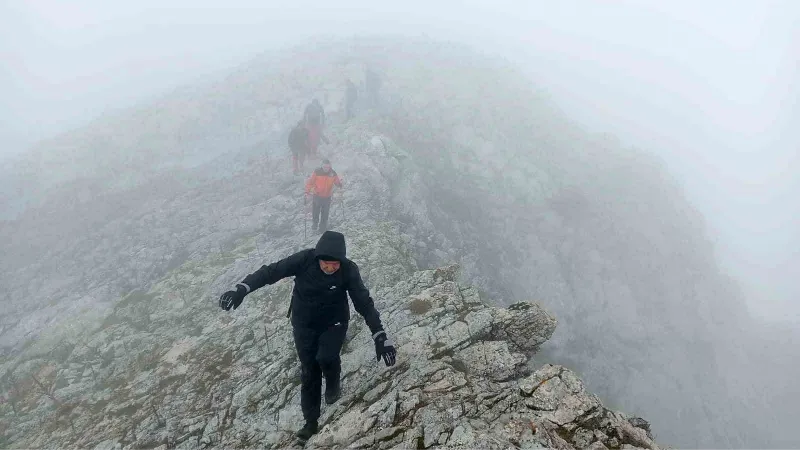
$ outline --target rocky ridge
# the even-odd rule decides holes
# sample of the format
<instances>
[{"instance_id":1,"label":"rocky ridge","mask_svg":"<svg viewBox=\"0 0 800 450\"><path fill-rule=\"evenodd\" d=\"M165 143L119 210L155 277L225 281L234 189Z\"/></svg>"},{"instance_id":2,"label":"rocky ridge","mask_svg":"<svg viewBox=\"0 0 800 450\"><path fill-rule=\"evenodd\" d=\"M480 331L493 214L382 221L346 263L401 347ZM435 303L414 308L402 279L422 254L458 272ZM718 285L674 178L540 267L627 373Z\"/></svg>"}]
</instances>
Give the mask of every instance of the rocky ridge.
<instances>
[{"instance_id":1,"label":"rocky ridge","mask_svg":"<svg viewBox=\"0 0 800 450\"><path fill-rule=\"evenodd\" d=\"M321 432L308 443L315 448L593 448L656 448L646 422L603 408L596 396L589 394L575 373L563 367L549 364L530 374L527 357L553 333L557 321L536 303L522 302L507 308L488 307L475 289L457 284L457 265L415 272L396 284L375 289L379 310L399 346L398 365L388 369L375 362L368 330L356 316L350 328L343 353L343 398L323 411ZM36 369L41 384L54 386L48 395L31 388L31 395L16 400L17 419L28 419L8 429L12 447L183 448L222 446L279 448L292 444L292 436L302 418L299 408L298 367L292 346L290 326L283 316L289 282L284 282L276 289L251 295L241 310L228 315L200 305L176 304L157 315L151 314L176 284L184 282L189 274L180 270L149 294L123 301L92 340L74 349L64 364L46 364ZM179 333L189 319L206 326L192 335ZM364 230L354 242L356 248L382 235ZM211 269L194 267L191 276L206 280ZM383 270L394 271L394 267L371 266L370 277L380 277Z\"/></svg>"},{"instance_id":2,"label":"rocky ridge","mask_svg":"<svg viewBox=\"0 0 800 450\"><path fill-rule=\"evenodd\" d=\"M298 367L285 314L291 283L286 281L251 294L239 310L227 314L216 308L216 297L247 272L314 242L315 236L303 236L303 208L298 201L300 180L286 173L286 158L268 158L226 180L194 178L195 186L176 192L152 192L149 200L95 230L110 237L101 241L120 249L94 249L94 257L111 254L136 256L114 260L104 276L151 271L150 279L104 309L84 300L85 311L40 336L12 358L2 361L6 401L2 406L3 444L10 447L189 448L216 446L280 447L288 445L300 423ZM408 448L459 447L654 448L646 422L603 408L596 396L587 393L577 375L564 367L548 365L532 372L529 356L554 333L556 319L536 303L522 302L506 308L491 307L478 289L459 283L455 265L420 271L417 253L443 237L402 232L409 228L391 217L399 203L411 212L424 193L403 177L403 152L360 122L332 127L333 146L327 150L348 183L344 198L332 213L333 227L348 235L350 257L358 262L387 327L400 347L398 365L388 369L376 363L366 328L357 314L351 323L343 358L344 395L338 403L324 410L322 432L309 443L320 447ZM170 253L183 252L159 271L152 269ZM114 241L120 226L130 231L130 238ZM102 274L86 274L100 286ZM448 254L441 250L436 257L446 261Z\"/></svg>"}]
</instances>

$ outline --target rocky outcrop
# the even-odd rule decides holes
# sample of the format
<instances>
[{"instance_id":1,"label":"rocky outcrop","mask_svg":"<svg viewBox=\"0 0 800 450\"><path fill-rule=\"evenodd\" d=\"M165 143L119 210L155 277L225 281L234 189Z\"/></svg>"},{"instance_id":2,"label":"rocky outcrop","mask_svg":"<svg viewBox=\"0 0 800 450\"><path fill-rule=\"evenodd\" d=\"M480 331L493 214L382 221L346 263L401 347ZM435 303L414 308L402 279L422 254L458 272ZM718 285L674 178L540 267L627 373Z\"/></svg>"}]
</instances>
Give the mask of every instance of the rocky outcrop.
<instances>
[{"instance_id":1,"label":"rocky outcrop","mask_svg":"<svg viewBox=\"0 0 800 450\"><path fill-rule=\"evenodd\" d=\"M409 282L398 284L400 294L407 297L391 315L391 320L401 324L398 334L403 356L395 368L381 370L377 380L362 385L324 415L327 422L321 433L310 441L314 446L344 448L505 448L512 446L527 448L620 448L627 447L657 448L645 431L632 425L624 415L604 409L598 399L585 391L582 383L573 372L559 366L547 365L531 374L526 374L527 356L551 335L555 327L556 320L535 303L519 303L507 309L490 308L481 302L472 288L460 289L451 276L452 268L416 273Z\"/></svg>"},{"instance_id":2,"label":"rocky outcrop","mask_svg":"<svg viewBox=\"0 0 800 450\"><path fill-rule=\"evenodd\" d=\"M336 404L323 408L322 431L308 443L315 448L583 448L658 448L647 433L647 423L604 408L596 397L588 393L575 373L561 366L546 365L530 374L527 358L553 334L557 320L534 302L519 303L505 309L484 304L475 288L458 285L456 265L433 270L417 271L398 283L378 289L379 308L399 349L397 366L387 368L376 362L368 330L357 316L351 323L343 353L343 396ZM137 296L136 305L118 306L116 314L125 321L108 325L90 341L76 349L62 366L33 361L28 369L37 369L37 381L54 386L14 399L19 404L6 443L16 447L173 448L240 447L278 448L290 445L300 424L298 367L290 338L290 326L282 316L282 308L267 308L265 317L258 311L285 293L283 288L247 299L242 309L230 315L220 312L202 314L197 306L188 308L205 317L206 327L197 337L164 328L138 333L134 330L153 326L165 318L145 319L167 292L156 291L146 296ZM26 370L18 367L19 378Z\"/></svg>"},{"instance_id":3,"label":"rocky outcrop","mask_svg":"<svg viewBox=\"0 0 800 450\"><path fill-rule=\"evenodd\" d=\"M218 295L261 264L313 244L315 236L303 236L303 211L293 199L299 180L281 172L283 161L261 161L259 169L271 177L239 178L221 183L213 181L162 204L173 205L177 211L141 215L134 209L126 226L150 237L150 245L161 242L160 233L180 229L178 243L164 238L162 244L176 247L185 242L184 253L163 276L142 285L104 309L99 308L43 333L34 343L2 364L6 403L1 406L5 446L47 448L154 448L241 447L278 448L290 445L301 422L298 367L285 314L291 282L285 281L252 293L239 310L226 314L215 305ZM557 320L538 303L524 302L498 309L475 288L459 282L457 265L419 271L416 250L439 237L403 234L404 225L391 219L393 206L411 210L421 194L410 187L391 185L401 166L391 147L370 145L369 132L356 123L330 132L340 144L330 150L348 186L345 202L334 206L333 225L347 234L349 254L359 264L388 329L399 346L398 364L389 369L376 362L368 331L357 314L352 321L343 353L343 397L331 407L323 406L323 429L309 444L316 447L405 448L409 447L497 448L513 446L592 448L652 447L652 441L621 414L605 410L569 369L549 365L531 373L530 357L554 332ZM156 251L119 252L136 256L109 270L137 272ZM137 244L128 239L105 241L120 248ZM118 226L111 222L102 231L112 236ZM218 219L203 222L207 209ZM237 216L233 225L217 218ZM112 276L103 270L93 282ZM156 195L143 208L160 202ZM194 214L188 226L179 225Z\"/></svg>"}]
</instances>

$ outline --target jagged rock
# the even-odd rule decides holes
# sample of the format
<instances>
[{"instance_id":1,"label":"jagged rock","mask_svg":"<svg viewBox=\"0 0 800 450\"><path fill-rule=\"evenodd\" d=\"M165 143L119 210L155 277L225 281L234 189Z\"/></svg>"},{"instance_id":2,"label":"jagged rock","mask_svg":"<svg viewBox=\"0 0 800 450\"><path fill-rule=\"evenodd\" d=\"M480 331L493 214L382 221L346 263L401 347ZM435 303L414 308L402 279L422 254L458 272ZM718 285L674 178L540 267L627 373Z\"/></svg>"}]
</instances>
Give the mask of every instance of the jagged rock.
<instances>
[{"instance_id":1,"label":"jagged rock","mask_svg":"<svg viewBox=\"0 0 800 450\"><path fill-rule=\"evenodd\" d=\"M492 330L492 334L500 339L506 340L513 344L517 351L534 351L552 335L557 325L557 321L555 317L547 312L539 304L522 302L511 305L507 310L499 313Z\"/></svg>"},{"instance_id":2,"label":"jagged rock","mask_svg":"<svg viewBox=\"0 0 800 450\"><path fill-rule=\"evenodd\" d=\"M649 439L653 439L650 427L650 423L643 419L638 417L634 417L627 419L630 424L637 428L643 429L646 432Z\"/></svg>"},{"instance_id":3,"label":"jagged rock","mask_svg":"<svg viewBox=\"0 0 800 450\"><path fill-rule=\"evenodd\" d=\"M600 441L596 441L584 448L587 450L606 450L609 448Z\"/></svg>"},{"instance_id":4,"label":"jagged rock","mask_svg":"<svg viewBox=\"0 0 800 450\"><path fill-rule=\"evenodd\" d=\"M93 450L111 450L115 449L117 445L117 441L113 439L111 439L98 443L95 447L94 445Z\"/></svg>"},{"instance_id":5,"label":"jagged rock","mask_svg":"<svg viewBox=\"0 0 800 450\"><path fill-rule=\"evenodd\" d=\"M458 355L454 355L454 361L459 362L461 367L469 374L485 377L497 381L508 380L518 375L525 367L527 360L526 355L519 353L511 354L508 348L508 341L492 341L490 342L479 342L458 351Z\"/></svg>"},{"instance_id":6,"label":"jagged rock","mask_svg":"<svg viewBox=\"0 0 800 450\"><path fill-rule=\"evenodd\" d=\"M80 402L75 413L53 421L53 403L21 381L23 415L4 414L15 430L8 442L14 447L87 448L129 448L165 446L169 448L287 447L301 424L298 366L286 312L291 283L283 282L252 293L237 311L222 312L215 303L219 295L257 267L314 244L316 236L306 235L301 182L287 173L285 161L273 158L250 163L247 176L217 179L219 160L192 174L193 186L159 185L154 178L134 192L143 202L121 202L120 212L101 202L83 212L101 215L96 240L83 239L74 249L57 249L53 253L86 269L91 294L109 300L109 308L79 316L67 330L57 330L14 363L20 380L49 366L42 358L66 335L76 342L73 349L62 357L73 381L57 390ZM528 359L553 333L558 321L537 302L522 302L503 309L482 300L477 287L460 282L462 267L445 260L457 247L435 225L425 205L429 194L415 172L404 173L414 156L387 139L379 138L369 124L357 122L329 127L332 144L325 149L348 184L343 203L334 205L331 223L347 235L349 256L359 264L386 327L398 346L398 365L387 368L376 362L371 337L360 317L353 315L343 352L343 396L335 405L323 405L322 429L308 444L320 448L398 448L442 446L457 448L571 448L595 439L591 445L655 447L646 431L605 410L571 370L550 364L525 377ZM50 301L65 291L85 289L77 280L66 280L63 289L49 281L38 294ZM288 104L298 102L282 86L273 93ZM53 364L44 380L51 383L59 372ZM25 332L36 327L27 322L15 326ZM11 292L23 299L24 283ZM104 280L118 280L120 287L107 287ZM62 304L82 304L69 297Z\"/></svg>"}]
</instances>

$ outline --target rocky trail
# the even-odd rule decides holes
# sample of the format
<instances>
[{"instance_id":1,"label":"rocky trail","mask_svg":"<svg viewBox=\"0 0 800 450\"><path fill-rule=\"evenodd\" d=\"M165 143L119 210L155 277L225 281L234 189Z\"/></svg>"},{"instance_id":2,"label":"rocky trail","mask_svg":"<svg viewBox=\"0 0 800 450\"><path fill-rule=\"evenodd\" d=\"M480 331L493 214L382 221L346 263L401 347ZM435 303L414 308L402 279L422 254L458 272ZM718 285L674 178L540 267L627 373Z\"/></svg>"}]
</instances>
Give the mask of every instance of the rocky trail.
<instances>
[{"instance_id":1,"label":"rocky trail","mask_svg":"<svg viewBox=\"0 0 800 450\"><path fill-rule=\"evenodd\" d=\"M220 180L210 178L185 189L172 198L155 190L146 202L93 230L91 256L82 251L79 242L65 250L84 255L87 266L119 254L131 255L106 269L142 278L140 286L101 310L89 308L74 313L69 325L49 328L35 342L4 362L7 401L3 405L3 445L16 448L109 448L286 447L301 423L298 366L285 314L292 282L286 280L251 294L237 311L227 314L216 307L216 297L247 272L315 242L316 236L303 237L302 178L291 176L286 157L261 157L249 169ZM532 300L503 308L492 307L479 289L460 283L456 265L420 270L417 250L428 245L419 237L425 223L416 225L416 236L408 235L409 226L392 218L398 207L410 210L424 203L425 194L402 178L404 159L389 139L356 122L331 128L332 146L326 150L346 184L342 202L333 206L331 228L346 233L350 257L358 263L391 335L398 341L398 364L390 369L376 363L367 330L360 317L354 314L343 353L343 396L335 405L323 406L322 429L307 445L316 448L633 448L655 448L647 422L604 408L597 397L587 392L578 375L564 367L548 364L534 371L528 359L555 331L557 319ZM445 239L431 232L425 242ZM113 239L124 227L126 239Z\"/></svg>"}]
</instances>

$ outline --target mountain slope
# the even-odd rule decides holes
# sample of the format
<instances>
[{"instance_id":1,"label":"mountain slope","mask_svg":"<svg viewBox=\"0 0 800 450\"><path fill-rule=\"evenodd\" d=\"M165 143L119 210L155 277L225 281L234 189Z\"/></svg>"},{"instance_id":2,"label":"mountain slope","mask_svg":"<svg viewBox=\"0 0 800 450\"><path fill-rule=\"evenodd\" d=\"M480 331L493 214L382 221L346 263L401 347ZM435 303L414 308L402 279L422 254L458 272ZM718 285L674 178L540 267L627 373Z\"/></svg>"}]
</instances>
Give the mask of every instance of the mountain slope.
<instances>
[{"instance_id":1,"label":"mountain slope","mask_svg":"<svg viewBox=\"0 0 800 450\"><path fill-rule=\"evenodd\" d=\"M737 350L737 344L755 336L734 283L718 273L700 215L688 206L679 188L655 159L603 136L589 136L565 118L513 68L449 45L387 40L367 43L334 42L264 57L210 86L192 89L42 145L23 166L47 182L24 179L35 188L9 191L31 193L43 205L0 225L11 240L2 243L0 280L14 298L27 298L27 310L14 309L3 316L1 341L8 356L41 331L42 324L58 324L79 343L89 329L65 325L65 318L83 315L89 323L103 321L133 289L147 294L175 269L220 257L214 281L185 281L203 284L186 302L208 302L249 270L311 243L303 234L300 181L290 176L284 137L310 97L319 96L331 116L333 146L324 149L348 187L345 204L334 206L334 225L346 231L355 224L391 224L390 238L401 242L390 255L371 255L370 264L385 263L379 256L402 261L373 285L391 287L414 267L428 269L459 262L463 281L477 286L500 306L535 298L559 318L560 327L536 359L572 367L608 405L651 418L660 441L688 447L788 445L797 437L775 431L790 429L791 415L770 406L771 386L755 386L759 367L745 367L752 350ZM354 123L340 125L344 77L360 82L365 64L379 68L383 76L382 106L375 110L361 110ZM47 355L51 348L42 337L25 355ZM792 375L776 372L772 386L786 382ZM240 243L240 257L227 254ZM161 294L175 300L182 291ZM189 144L176 136L193 136ZM45 175L58 169L59 178ZM103 158L93 158L102 146Z\"/></svg>"},{"instance_id":2,"label":"mountain slope","mask_svg":"<svg viewBox=\"0 0 800 450\"><path fill-rule=\"evenodd\" d=\"M300 188L299 179L281 173L286 161L268 161L219 185L213 180L182 192L172 203L190 200L225 217L239 217L228 230L207 226L213 238L193 240L183 261L144 287L118 299L101 320L91 313L71 319L72 329L49 329L2 367L9 401L3 407L6 444L14 447L187 448L215 446L286 447L300 423L298 368L285 311L291 283L286 281L251 294L241 308L228 314L216 307L216 295L257 265L313 243L315 236L303 236L302 210L294 199ZM397 222L387 218L392 197L381 168L400 163L396 158L372 147L355 148L366 132L356 125L332 136L346 145L332 149L342 173L350 174L345 202L334 213L334 224L349 237L350 257L359 263L389 332L399 343L398 365L388 369L375 366L368 330L358 317L352 322L343 354L344 397L335 405L324 409L322 432L310 442L318 447L399 448L467 447L504 448L515 444L566 448L658 448L650 438L648 423L604 408L597 397L587 393L577 375L563 367L548 365L531 374L527 357L552 335L557 321L537 304L524 301L507 309L486 306L478 290L457 284L457 266L420 271ZM124 213L132 227L178 229L181 215L141 215L135 210ZM165 209L170 191L153 192L143 187L143 193ZM253 195L240 204L228 202L229 196L245 191L264 193L265 200ZM158 249L159 234L149 235L149 249ZM205 247L214 239L232 242L222 247ZM145 261L152 250L136 256ZM155 207L142 202L142 212Z\"/></svg>"}]
</instances>

